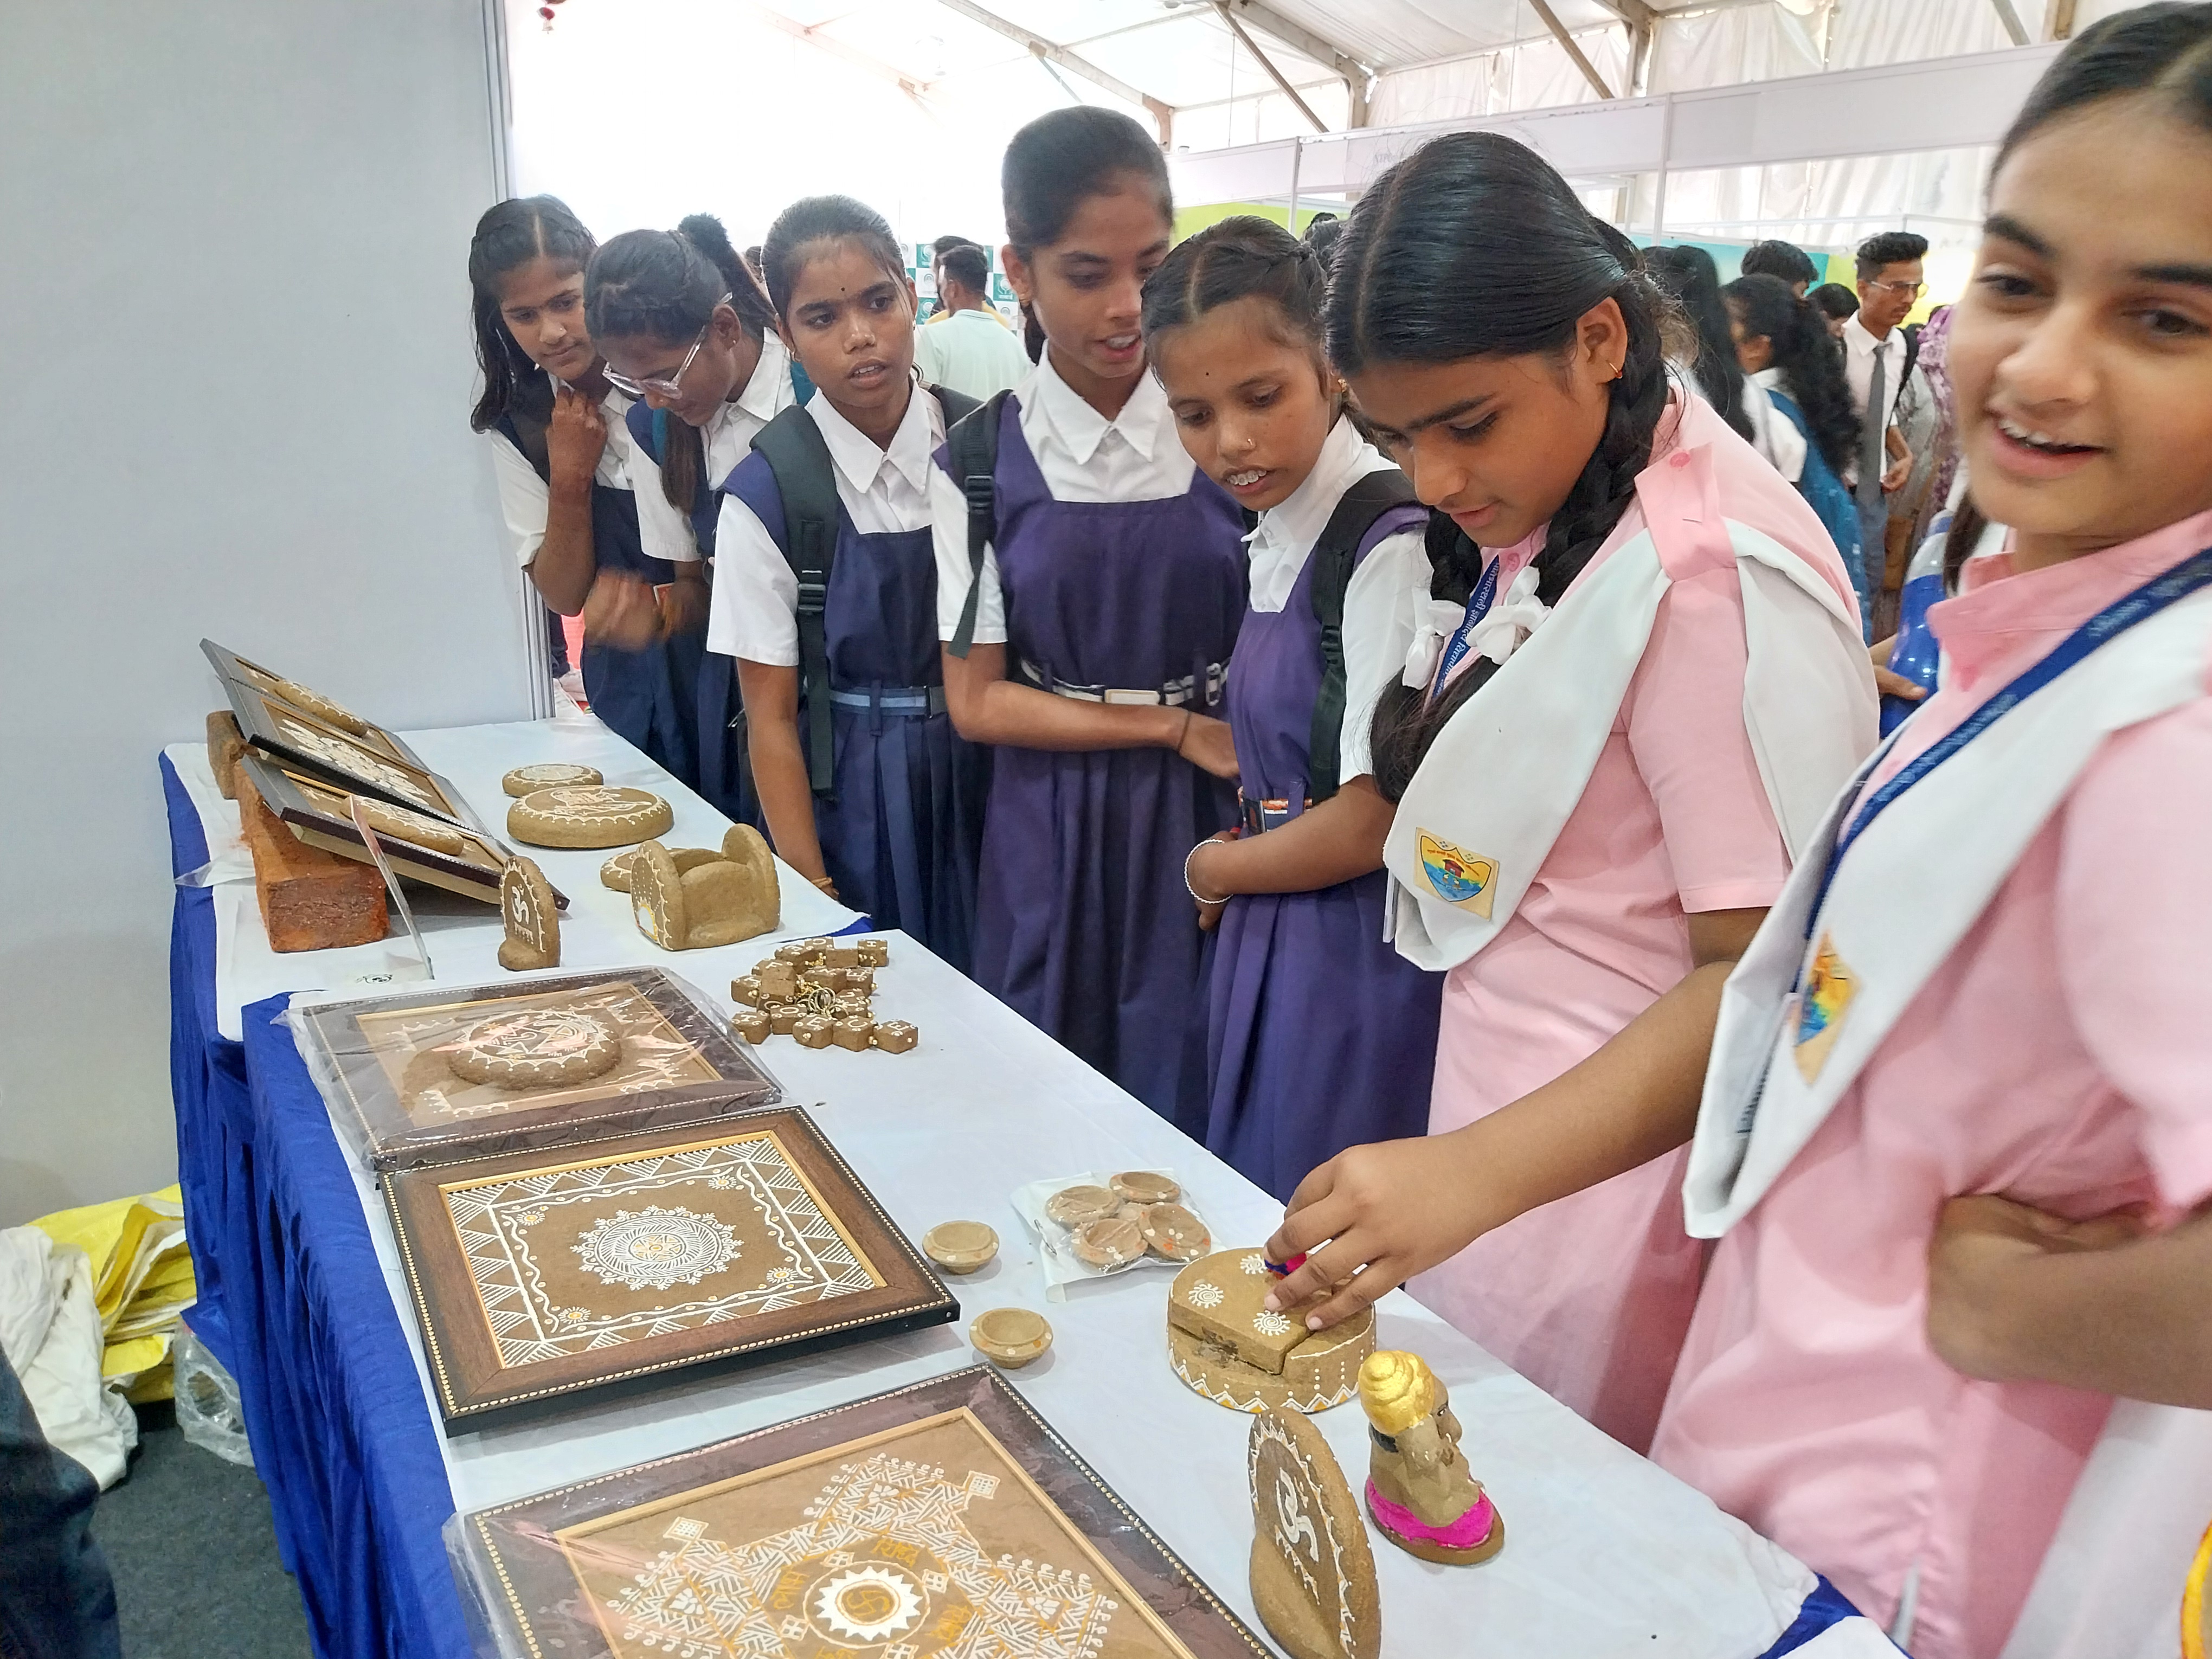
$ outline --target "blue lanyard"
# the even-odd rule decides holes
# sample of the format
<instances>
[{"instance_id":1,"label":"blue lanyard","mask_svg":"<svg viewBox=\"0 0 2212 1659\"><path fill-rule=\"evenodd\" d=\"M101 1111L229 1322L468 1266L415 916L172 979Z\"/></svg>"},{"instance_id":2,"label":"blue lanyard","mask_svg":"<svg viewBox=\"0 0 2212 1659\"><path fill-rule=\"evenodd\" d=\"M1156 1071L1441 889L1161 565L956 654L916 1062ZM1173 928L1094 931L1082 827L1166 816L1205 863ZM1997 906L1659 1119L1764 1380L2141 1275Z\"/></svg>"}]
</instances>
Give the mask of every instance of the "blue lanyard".
<instances>
[{"instance_id":1,"label":"blue lanyard","mask_svg":"<svg viewBox=\"0 0 2212 1659\"><path fill-rule=\"evenodd\" d=\"M1860 806L1835 842L1806 922L1806 940L1812 940L1829 890L1846 851L1882 811L2029 697L2121 634L2212 582L2212 548L2208 548L2118 599L2084 623L2043 659L2022 672L1957 727L1901 769Z\"/></svg>"},{"instance_id":2,"label":"blue lanyard","mask_svg":"<svg viewBox=\"0 0 2212 1659\"><path fill-rule=\"evenodd\" d=\"M1480 576L1467 604L1462 623L1454 632L1440 659L1429 694L1431 703L1440 696L1452 672L1464 659L1470 647L1470 633L1492 607L1497 593L1501 558L1493 557Z\"/></svg>"}]
</instances>

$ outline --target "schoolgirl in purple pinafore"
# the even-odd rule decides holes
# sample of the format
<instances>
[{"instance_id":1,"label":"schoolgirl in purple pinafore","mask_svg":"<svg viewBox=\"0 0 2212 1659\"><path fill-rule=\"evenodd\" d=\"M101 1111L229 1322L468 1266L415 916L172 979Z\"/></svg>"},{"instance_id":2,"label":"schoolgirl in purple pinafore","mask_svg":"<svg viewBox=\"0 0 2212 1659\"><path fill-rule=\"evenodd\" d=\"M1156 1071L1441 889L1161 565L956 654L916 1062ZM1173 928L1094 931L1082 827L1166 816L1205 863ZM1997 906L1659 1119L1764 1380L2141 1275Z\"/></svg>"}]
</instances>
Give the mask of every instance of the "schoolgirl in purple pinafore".
<instances>
[{"instance_id":1,"label":"schoolgirl in purple pinafore","mask_svg":"<svg viewBox=\"0 0 2212 1659\"><path fill-rule=\"evenodd\" d=\"M995 750L979 880L974 978L1160 1114L1197 1133L1204 1122L1203 951L1180 871L1188 846L1237 821L1234 789L1165 749L1121 749L1069 752L1005 746ZM993 544L1006 606L1008 677L1088 697L1188 684L1189 709L1219 717L1223 679L1246 607L1242 515L1226 494L1197 471L1182 495L1147 501L1079 502L1054 500L1021 432L1021 397L1034 394L1036 375L999 409Z\"/></svg>"},{"instance_id":2,"label":"schoolgirl in purple pinafore","mask_svg":"<svg viewBox=\"0 0 2212 1659\"><path fill-rule=\"evenodd\" d=\"M841 504L823 612L833 729L834 788L815 802L815 825L825 867L842 900L866 912L875 927L902 929L963 972L969 969L978 854L990 766L989 752L959 738L945 712L937 633L936 573L931 528L864 535ZM769 456L757 448L731 474L723 489L749 507L787 556L785 502Z\"/></svg>"},{"instance_id":3,"label":"schoolgirl in purple pinafore","mask_svg":"<svg viewBox=\"0 0 2212 1659\"><path fill-rule=\"evenodd\" d=\"M1425 1134L1442 980L1407 963L1384 939L1388 872L1381 870L1309 892L1239 894L1227 901L1218 927L1209 991L1207 1149L1285 1201L1308 1172L1354 1144ZM1323 672L1321 625L1312 599L1319 560L1311 552L1280 611L1249 611L1242 625L1228 693L1248 836L1296 817L1310 798L1310 735ZM1422 530L1427 509L1413 505L1386 508L1357 543L1354 570L1393 535Z\"/></svg>"}]
</instances>

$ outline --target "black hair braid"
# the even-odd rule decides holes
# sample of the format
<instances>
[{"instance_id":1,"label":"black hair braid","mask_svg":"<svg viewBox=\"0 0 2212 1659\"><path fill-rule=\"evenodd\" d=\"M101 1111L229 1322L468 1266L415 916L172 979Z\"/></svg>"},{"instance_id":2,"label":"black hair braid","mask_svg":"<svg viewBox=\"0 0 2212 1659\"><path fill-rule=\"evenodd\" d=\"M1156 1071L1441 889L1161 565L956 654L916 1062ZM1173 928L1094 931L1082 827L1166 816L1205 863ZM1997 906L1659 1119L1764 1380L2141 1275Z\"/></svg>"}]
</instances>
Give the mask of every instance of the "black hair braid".
<instances>
[{"instance_id":1,"label":"black hair braid","mask_svg":"<svg viewBox=\"0 0 2212 1659\"><path fill-rule=\"evenodd\" d=\"M1550 524L1535 565L1540 598L1556 605L1616 526L1632 500L1669 399L1665 352L1680 323L1672 304L1645 273L1632 242L1589 213L1564 179L1531 149L1498 134L1460 133L1435 140L1391 167L1359 200L1336 249L1326 306L1330 356L1341 372L1356 378L1369 362L1437 362L1539 355L1565 360L1576 350L1580 319L1608 298L1620 309L1627 344L1596 443ZM1424 688L1390 687L1378 703L1372 730L1376 784L1387 799L1399 799L1443 726L1486 683L1495 665L1479 659L1431 705ZM1432 524L1429 544L1436 596L1462 599L1481 567L1481 551L1446 521Z\"/></svg>"},{"instance_id":2,"label":"black hair braid","mask_svg":"<svg viewBox=\"0 0 2212 1659\"><path fill-rule=\"evenodd\" d=\"M708 214L693 214L680 220L676 234L707 257L720 274L736 313L747 333L757 340L775 326L775 310L760 281L734 248L720 218Z\"/></svg>"},{"instance_id":3,"label":"black hair braid","mask_svg":"<svg viewBox=\"0 0 2212 1659\"><path fill-rule=\"evenodd\" d=\"M485 432L512 411L530 426L540 427L550 417L553 390L505 325L497 290L499 278L535 258L544 256L584 270L596 250L592 235L560 198L543 195L503 201L486 211L477 222L469 250L468 270L471 286L471 323L477 356L485 385L470 416L472 430Z\"/></svg>"},{"instance_id":4,"label":"black hair braid","mask_svg":"<svg viewBox=\"0 0 2212 1659\"><path fill-rule=\"evenodd\" d=\"M1842 359L1826 330L1820 311L1810 300L1800 300L1782 279L1765 272L1738 278L1723 289L1723 301L1739 315L1747 337L1768 339L1773 367L1780 370L1789 396L1795 399L1808 424L1809 439L1820 455L1840 475L1856 453L1862 426L1851 402Z\"/></svg>"}]
</instances>

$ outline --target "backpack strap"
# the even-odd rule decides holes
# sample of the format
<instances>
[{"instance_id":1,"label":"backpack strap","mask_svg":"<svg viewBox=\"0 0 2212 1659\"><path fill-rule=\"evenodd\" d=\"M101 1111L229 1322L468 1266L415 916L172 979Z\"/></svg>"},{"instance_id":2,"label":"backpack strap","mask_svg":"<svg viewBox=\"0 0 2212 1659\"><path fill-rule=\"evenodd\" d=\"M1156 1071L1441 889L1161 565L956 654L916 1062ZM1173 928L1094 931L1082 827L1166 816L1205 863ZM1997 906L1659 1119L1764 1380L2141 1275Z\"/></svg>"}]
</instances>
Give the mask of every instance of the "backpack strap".
<instances>
[{"instance_id":1,"label":"backpack strap","mask_svg":"<svg viewBox=\"0 0 2212 1659\"><path fill-rule=\"evenodd\" d=\"M1414 489L1401 471L1391 468L1366 474L1346 489L1317 539L1311 557L1316 562L1310 590L1312 607L1319 624L1324 669L1310 726L1307 793L1316 804L1334 795L1340 785L1340 740L1347 695L1347 672L1342 631L1345 599L1363 541L1383 514L1416 502Z\"/></svg>"},{"instance_id":2,"label":"backpack strap","mask_svg":"<svg viewBox=\"0 0 2212 1659\"><path fill-rule=\"evenodd\" d=\"M751 447L769 463L784 506L783 550L798 582L797 614L809 780L813 793L827 797L834 789L834 744L825 618L827 590L835 553L841 513L832 459L816 422L795 405L779 413L751 440Z\"/></svg>"},{"instance_id":3,"label":"backpack strap","mask_svg":"<svg viewBox=\"0 0 2212 1659\"><path fill-rule=\"evenodd\" d=\"M995 464L1003 408L1010 392L1002 389L948 428L947 454L952 477L961 483L966 501L971 581L955 635L947 647L953 657L965 659L972 647L980 599L980 580L995 520Z\"/></svg>"},{"instance_id":4,"label":"backpack strap","mask_svg":"<svg viewBox=\"0 0 2212 1659\"><path fill-rule=\"evenodd\" d=\"M624 421L632 439L657 465L662 465L666 451L665 411L655 410L641 399L632 403L625 411Z\"/></svg>"},{"instance_id":5,"label":"backpack strap","mask_svg":"<svg viewBox=\"0 0 2212 1659\"><path fill-rule=\"evenodd\" d=\"M939 385L929 385L925 389L938 401L948 434L951 427L982 406L980 401L948 386Z\"/></svg>"}]
</instances>

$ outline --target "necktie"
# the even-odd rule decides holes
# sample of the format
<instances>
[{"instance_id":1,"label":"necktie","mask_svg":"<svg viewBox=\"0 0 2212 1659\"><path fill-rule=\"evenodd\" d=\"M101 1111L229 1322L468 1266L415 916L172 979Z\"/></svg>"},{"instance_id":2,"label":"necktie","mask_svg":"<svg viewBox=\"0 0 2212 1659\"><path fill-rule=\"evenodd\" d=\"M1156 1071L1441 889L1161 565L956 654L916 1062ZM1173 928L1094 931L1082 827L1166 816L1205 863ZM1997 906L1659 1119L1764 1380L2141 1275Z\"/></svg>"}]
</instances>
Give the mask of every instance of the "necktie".
<instances>
[{"instance_id":1,"label":"necktie","mask_svg":"<svg viewBox=\"0 0 2212 1659\"><path fill-rule=\"evenodd\" d=\"M1885 382L1886 341L1879 343L1873 357L1861 440L1855 501L1863 512L1879 507L1884 499L1881 479L1887 465L1885 434L1887 414Z\"/></svg>"}]
</instances>

